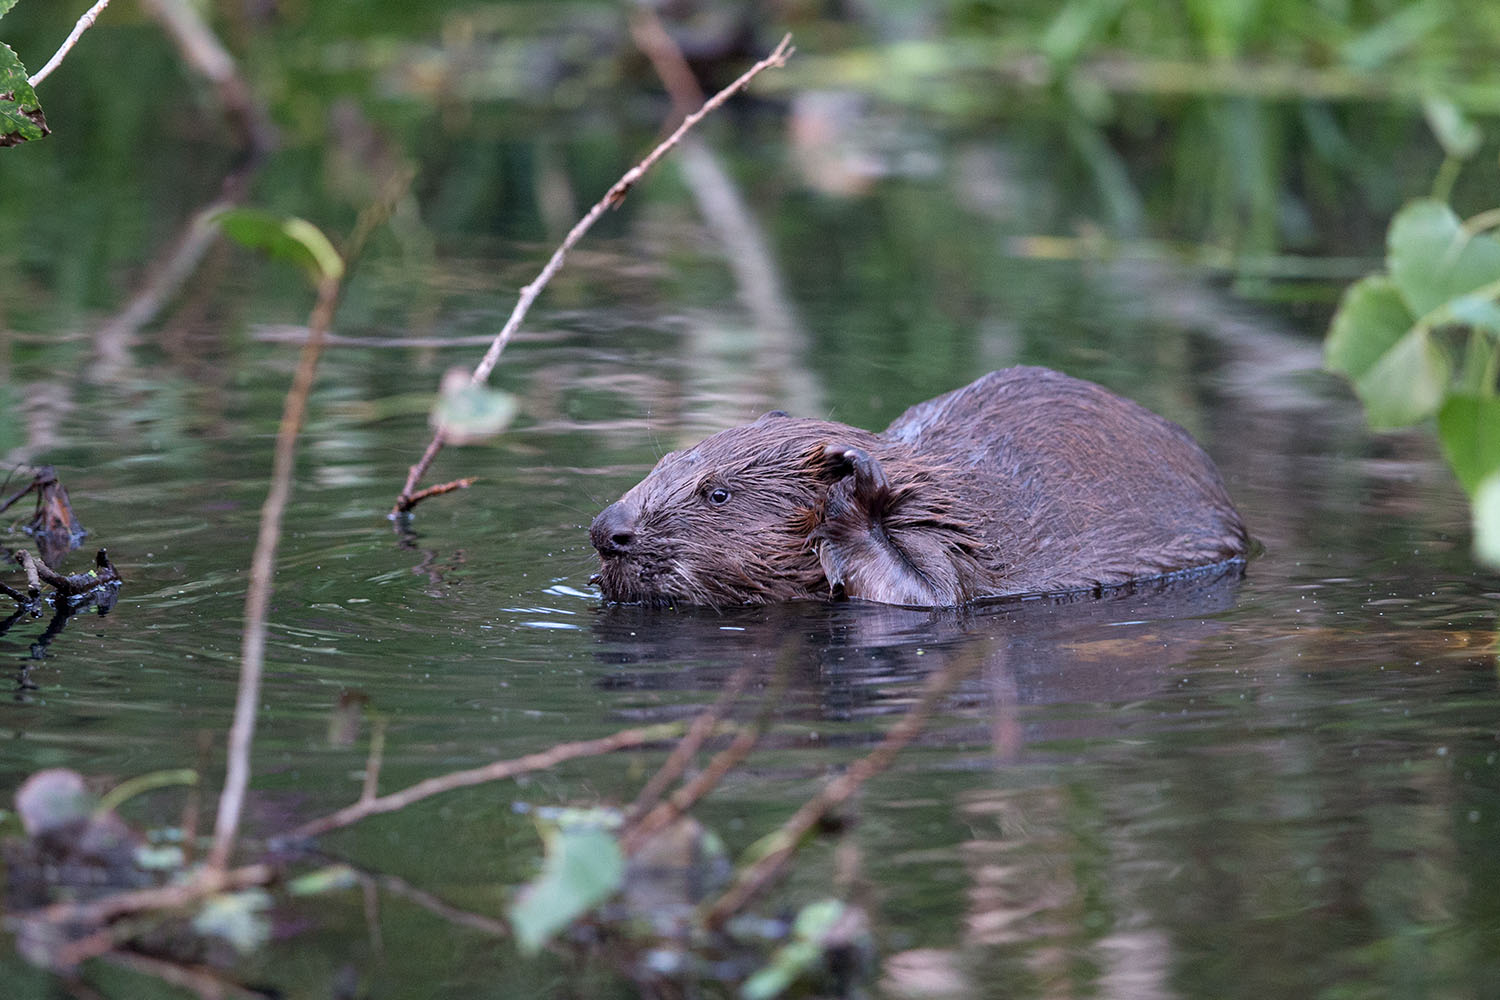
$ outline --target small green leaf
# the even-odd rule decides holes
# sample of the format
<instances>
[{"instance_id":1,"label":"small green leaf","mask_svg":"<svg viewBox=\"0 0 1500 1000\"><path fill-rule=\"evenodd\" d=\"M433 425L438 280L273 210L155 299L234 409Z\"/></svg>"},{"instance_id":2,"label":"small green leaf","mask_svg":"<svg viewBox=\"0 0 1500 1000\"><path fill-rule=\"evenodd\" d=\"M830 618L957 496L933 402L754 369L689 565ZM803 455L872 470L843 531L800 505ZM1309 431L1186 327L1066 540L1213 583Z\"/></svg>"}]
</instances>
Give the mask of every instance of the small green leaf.
<instances>
[{"instance_id":1,"label":"small green leaf","mask_svg":"<svg viewBox=\"0 0 1500 1000\"><path fill-rule=\"evenodd\" d=\"M459 368L446 374L432 413L431 422L435 428L440 429L445 440L453 444L467 444L479 442L494 436L510 424L519 411L519 402L513 395L472 383L468 375Z\"/></svg>"},{"instance_id":2,"label":"small green leaf","mask_svg":"<svg viewBox=\"0 0 1500 1000\"><path fill-rule=\"evenodd\" d=\"M193 929L199 934L221 938L231 944L242 954L249 954L265 944L270 938L271 928L265 913L271 908L271 897L263 890L258 888L214 896L208 900L192 921Z\"/></svg>"},{"instance_id":3,"label":"small green leaf","mask_svg":"<svg viewBox=\"0 0 1500 1000\"><path fill-rule=\"evenodd\" d=\"M1474 493L1473 508L1474 551L1478 560L1492 567L1500 568L1500 473L1493 473L1480 483Z\"/></svg>"},{"instance_id":4,"label":"small green leaf","mask_svg":"<svg viewBox=\"0 0 1500 1000\"><path fill-rule=\"evenodd\" d=\"M1458 479L1471 498L1475 496L1482 482L1500 470L1500 396L1451 395L1443 404L1437 419L1440 440L1445 454Z\"/></svg>"},{"instance_id":5,"label":"small green leaf","mask_svg":"<svg viewBox=\"0 0 1500 1000\"><path fill-rule=\"evenodd\" d=\"M288 894L295 896L309 896L347 889L358 885L358 879L353 869L343 864L333 864L298 877L287 884Z\"/></svg>"},{"instance_id":6,"label":"small green leaf","mask_svg":"<svg viewBox=\"0 0 1500 1000\"><path fill-rule=\"evenodd\" d=\"M143 845L136 848L134 855L134 861L137 867L149 871L175 872L180 870L185 862L185 852L180 846L174 845L151 846Z\"/></svg>"},{"instance_id":7,"label":"small green leaf","mask_svg":"<svg viewBox=\"0 0 1500 1000\"><path fill-rule=\"evenodd\" d=\"M1424 330L1414 329L1405 335L1365 374L1355 379L1355 388L1365 407L1368 425L1376 429L1388 429L1413 424L1434 413L1442 403L1450 375L1450 364L1443 351Z\"/></svg>"},{"instance_id":8,"label":"small green leaf","mask_svg":"<svg viewBox=\"0 0 1500 1000\"><path fill-rule=\"evenodd\" d=\"M535 953L560 930L613 895L624 883L625 863L616 838L605 830L586 828L550 829L544 832L545 856L542 874L522 889L508 908L508 914L520 948L527 953Z\"/></svg>"},{"instance_id":9,"label":"small green leaf","mask_svg":"<svg viewBox=\"0 0 1500 1000\"><path fill-rule=\"evenodd\" d=\"M264 252L274 258L288 261L303 268L314 283L342 278L344 271L343 260L326 236L312 223L298 217L283 217L259 210L242 208L228 210L215 217L223 232L232 239L246 247Z\"/></svg>"},{"instance_id":10,"label":"small green leaf","mask_svg":"<svg viewBox=\"0 0 1500 1000\"><path fill-rule=\"evenodd\" d=\"M1324 352L1325 367L1357 379L1372 369L1401 339L1410 330L1414 320L1393 283L1385 276L1373 275L1362 279L1347 290L1333 319Z\"/></svg>"},{"instance_id":11,"label":"small green leaf","mask_svg":"<svg viewBox=\"0 0 1500 1000\"><path fill-rule=\"evenodd\" d=\"M746 980L740 990L741 1000L770 1000L783 994L805 974L823 961L831 937L851 912L849 907L841 901L824 899L808 904L798 914L793 925L792 939L772 953L766 965ZM865 927L861 920L857 926Z\"/></svg>"},{"instance_id":12,"label":"small green leaf","mask_svg":"<svg viewBox=\"0 0 1500 1000\"><path fill-rule=\"evenodd\" d=\"M28 82L28 74L16 53L6 45L0 43L0 147L14 146L24 142L42 138L50 133L33 88Z\"/></svg>"},{"instance_id":13,"label":"small green leaf","mask_svg":"<svg viewBox=\"0 0 1500 1000\"><path fill-rule=\"evenodd\" d=\"M0 19L15 6L17 0L0 0Z\"/></svg>"},{"instance_id":14,"label":"small green leaf","mask_svg":"<svg viewBox=\"0 0 1500 1000\"><path fill-rule=\"evenodd\" d=\"M1464 115L1463 111L1451 100L1434 95L1423 100L1423 109L1427 122L1446 154L1457 159L1468 159L1477 152L1482 142L1482 134L1478 127Z\"/></svg>"},{"instance_id":15,"label":"small green leaf","mask_svg":"<svg viewBox=\"0 0 1500 1000\"><path fill-rule=\"evenodd\" d=\"M1450 301L1500 279L1500 242L1487 235L1470 235L1448 205L1425 198L1409 203L1398 212L1389 230L1387 263L1391 277L1411 313L1419 319Z\"/></svg>"}]
</instances>

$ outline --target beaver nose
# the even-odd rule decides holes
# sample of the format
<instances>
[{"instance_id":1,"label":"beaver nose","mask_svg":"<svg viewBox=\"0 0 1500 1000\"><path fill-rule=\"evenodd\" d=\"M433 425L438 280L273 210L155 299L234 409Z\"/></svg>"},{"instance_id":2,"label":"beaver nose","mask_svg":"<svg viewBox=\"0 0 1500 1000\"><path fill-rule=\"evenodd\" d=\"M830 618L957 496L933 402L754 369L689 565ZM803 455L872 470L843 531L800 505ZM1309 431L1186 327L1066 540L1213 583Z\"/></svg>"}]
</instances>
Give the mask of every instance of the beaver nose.
<instances>
[{"instance_id":1,"label":"beaver nose","mask_svg":"<svg viewBox=\"0 0 1500 1000\"><path fill-rule=\"evenodd\" d=\"M636 519L634 512L620 502L616 502L605 508L593 521L590 528L590 536L593 546L604 556L623 555L629 551L635 540Z\"/></svg>"}]
</instances>

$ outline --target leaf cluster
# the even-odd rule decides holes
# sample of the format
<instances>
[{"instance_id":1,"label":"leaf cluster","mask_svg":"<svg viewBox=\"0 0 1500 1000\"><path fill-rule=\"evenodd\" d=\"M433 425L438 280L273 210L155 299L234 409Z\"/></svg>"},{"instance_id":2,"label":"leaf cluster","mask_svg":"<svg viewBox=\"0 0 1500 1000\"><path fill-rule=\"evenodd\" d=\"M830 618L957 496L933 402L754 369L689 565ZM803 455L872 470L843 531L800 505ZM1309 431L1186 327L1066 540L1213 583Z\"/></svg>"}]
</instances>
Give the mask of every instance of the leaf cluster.
<instances>
[{"instance_id":1,"label":"leaf cluster","mask_svg":"<svg viewBox=\"0 0 1500 1000\"><path fill-rule=\"evenodd\" d=\"M1369 424L1378 430L1406 427L1435 416L1438 436L1447 460L1473 504L1476 555L1485 562L1500 567L1500 375L1500 240L1487 231L1500 224L1500 211L1487 212L1464 222L1443 200L1426 198L1407 203L1389 225L1385 273L1366 276L1348 289L1334 317L1325 344L1325 367L1349 378L1364 405ZM1451 157L1471 154L1479 143L1445 127L1438 130Z\"/></svg>"}]
</instances>

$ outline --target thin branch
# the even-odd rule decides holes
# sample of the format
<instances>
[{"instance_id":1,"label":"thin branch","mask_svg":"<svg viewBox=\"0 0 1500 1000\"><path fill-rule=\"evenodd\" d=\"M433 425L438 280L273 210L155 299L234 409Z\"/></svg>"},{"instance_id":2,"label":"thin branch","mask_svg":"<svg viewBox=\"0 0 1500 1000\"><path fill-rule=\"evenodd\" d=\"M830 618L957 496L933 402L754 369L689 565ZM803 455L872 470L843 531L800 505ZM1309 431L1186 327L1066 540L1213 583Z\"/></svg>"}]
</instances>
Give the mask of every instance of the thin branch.
<instances>
[{"instance_id":1,"label":"thin branch","mask_svg":"<svg viewBox=\"0 0 1500 1000\"><path fill-rule=\"evenodd\" d=\"M343 292L371 234L386 220L413 177L408 173L392 179L378 200L361 212L344 252L344 272L341 278L324 277L319 286L318 297L309 318L309 334L285 402L275 447L271 485L262 510L257 544L253 554L245 607L245 622L241 653L241 668L234 718L230 729L225 781L217 812L213 846L208 863L210 869L223 871L232 853L250 773L250 751L253 740L264 661L267 612L282 521L290 495L297 441L305 414L325 336L331 324Z\"/></svg>"},{"instance_id":2,"label":"thin branch","mask_svg":"<svg viewBox=\"0 0 1500 1000\"><path fill-rule=\"evenodd\" d=\"M477 481L477 477L465 477L422 489L408 496L404 496L398 505L398 510L403 513L408 512L425 499L467 488Z\"/></svg>"},{"instance_id":3,"label":"thin branch","mask_svg":"<svg viewBox=\"0 0 1500 1000\"><path fill-rule=\"evenodd\" d=\"M382 765L385 742L385 718L379 718L372 722L370 743L361 794L359 799L361 803L371 801L378 797L379 776Z\"/></svg>"},{"instance_id":4,"label":"thin branch","mask_svg":"<svg viewBox=\"0 0 1500 1000\"><path fill-rule=\"evenodd\" d=\"M259 535L252 559L245 609L245 625L242 640L240 677L233 724L230 731L225 781L216 818L213 847L208 862L212 869L224 870L233 849L250 772L250 750L254 734L264 658L267 610L282 522L290 494L297 440L305 415L321 349L321 338L331 323L343 285L338 279L326 278L320 284L318 298L309 320L310 334L286 399L276 441L271 485L261 512Z\"/></svg>"},{"instance_id":5,"label":"thin branch","mask_svg":"<svg viewBox=\"0 0 1500 1000\"><path fill-rule=\"evenodd\" d=\"M93 25L98 17L108 5L111 0L99 0L80 17L60 48L45 65L28 79L27 83L33 87L38 85L52 73L76 44L84 32Z\"/></svg>"},{"instance_id":6,"label":"thin branch","mask_svg":"<svg viewBox=\"0 0 1500 1000\"><path fill-rule=\"evenodd\" d=\"M784 870L790 860L823 818L846 801L868 780L886 769L902 749L921 732L936 706L957 682L985 659L986 644L979 644L965 651L943 669L929 677L918 700L887 733L881 743L866 756L856 761L788 819L774 835L773 846L740 873L733 884L704 912L704 926L716 930L769 886Z\"/></svg>"},{"instance_id":7,"label":"thin branch","mask_svg":"<svg viewBox=\"0 0 1500 1000\"><path fill-rule=\"evenodd\" d=\"M791 36L787 35L770 55L755 64L737 79L707 101L695 112L686 116L680 125L642 160L623 175L571 230L535 279L522 289L512 313L471 376L471 383L478 386L486 383L502 352L515 334L535 300L561 267L566 256L605 211L618 206L636 183L700 121L719 107L767 68L783 66L792 53ZM443 430L439 427L421 460L411 468L409 476L391 512L393 518L410 511L410 502L420 480L444 444Z\"/></svg>"},{"instance_id":8,"label":"thin branch","mask_svg":"<svg viewBox=\"0 0 1500 1000\"><path fill-rule=\"evenodd\" d=\"M330 815L304 823L286 835L292 839L304 839L349 826L371 816L395 811L428 797L465 787L511 778L524 773L551 768L569 760L600 755L673 738L681 734L683 728L676 723L623 730L598 739L556 745L545 751L431 778L385 796L361 800Z\"/></svg>"}]
</instances>

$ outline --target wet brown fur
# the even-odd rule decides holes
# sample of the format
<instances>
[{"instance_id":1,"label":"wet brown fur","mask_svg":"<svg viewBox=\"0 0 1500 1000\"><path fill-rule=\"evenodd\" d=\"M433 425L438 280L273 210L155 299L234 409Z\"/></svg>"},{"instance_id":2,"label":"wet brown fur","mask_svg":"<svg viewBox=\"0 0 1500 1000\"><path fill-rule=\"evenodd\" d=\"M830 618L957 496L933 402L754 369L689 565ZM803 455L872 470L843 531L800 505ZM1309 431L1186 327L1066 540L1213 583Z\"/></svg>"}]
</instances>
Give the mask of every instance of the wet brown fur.
<instances>
[{"instance_id":1,"label":"wet brown fur","mask_svg":"<svg viewBox=\"0 0 1500 1000\"><path fill-rule=\"evenodd\" d=\"M1245 556L1249 538L1212 462L1183 429L1098 386L1042 368L1011 368L909 409L880 435L836 423L771 414L664 457L644 480L596 518L590 534L601 553L600 586L608 600L625 602L731 605L843 595L895 604L946 607L982 597L1102 588Z\"/></svg>"}]
</instances>

